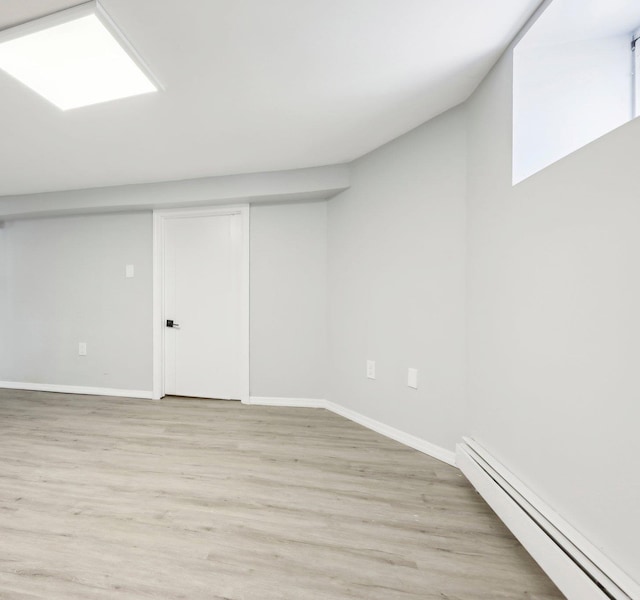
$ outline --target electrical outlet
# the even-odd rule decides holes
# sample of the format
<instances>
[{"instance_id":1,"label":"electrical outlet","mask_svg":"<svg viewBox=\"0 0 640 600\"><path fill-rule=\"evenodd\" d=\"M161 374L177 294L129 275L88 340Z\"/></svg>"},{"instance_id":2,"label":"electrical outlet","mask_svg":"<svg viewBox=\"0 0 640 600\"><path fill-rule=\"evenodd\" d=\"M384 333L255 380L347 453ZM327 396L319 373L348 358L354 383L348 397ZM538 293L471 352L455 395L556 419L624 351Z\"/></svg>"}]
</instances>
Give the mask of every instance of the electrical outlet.
<instances>
[{"instance_id":1,"label":"electrical outlet","mask_svg":"<svg viewBox=\"0 0 640 600\"><path fill-rule=\"evenodd\" d=\"M78 354L81 356L86 356L87 354L87 344L84 342L79 342L78 349Z\"/></svg>"},{"instance_id":2,"label":"electrical outlet","mask_svg":"<svg viewBox=\"0 0 640 600\"><path fill-rule=\"evenodd\" d=\"M408 368L408 376L407 383L408 387L415 389L419 388L418 387L418 373L417 369L413 368Z\"/></svg>"},{"instance_id":3,"label":"electrical outlet","mask_svg":"<svg viewBox=\"0 0 640 600\"><path fill-rule=\"evenodd\" d=\"M366 365L366 370L367 378L374 379L376 378L375 367L375 361L373 360L367 360Z\"/></svg>"}]
</instances>

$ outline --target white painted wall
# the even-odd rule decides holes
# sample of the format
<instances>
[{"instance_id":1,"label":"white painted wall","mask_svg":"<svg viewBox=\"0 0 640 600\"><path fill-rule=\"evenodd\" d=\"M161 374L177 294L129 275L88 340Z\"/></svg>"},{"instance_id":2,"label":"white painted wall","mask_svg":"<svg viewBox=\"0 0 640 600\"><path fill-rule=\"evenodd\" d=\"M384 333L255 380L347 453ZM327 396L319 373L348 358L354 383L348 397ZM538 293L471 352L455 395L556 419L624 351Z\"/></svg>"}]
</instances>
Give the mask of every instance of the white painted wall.
<instances>
[{"instance_id":1,"label":"white painted wall","mask_svg":"<svg viewBox=\"0 0 640 600\"><path fill-rule=\"evenodd\" d=\"M329 201L329 400L451 451L464 430L465 364L465 245L466 119L464 109L453 110L353 163L352 188ZM419 370L419 389L407 388L407 369L411 367ZM376 360L377 379L366 379L366 359Z\"/></svg>"},{"instance_id":2,"label":"white painted wall","mask_svg":"<svg viewBox=\"0 0 640 600\"><path fill-rule=\"evenodd\" d=\"M528 36L516 47L514 59L515 70L514 85L514 156L513 181L518 182L630 120L632 116L632 88L630 34L560 43L527 43Z\"/></svg>"},{"instance_id":3,"label":"white painted wall","mask_svg":"<svg viewBox=\"0 0 640 600\"><path fill-rule=\"evenodd\" d=\"M6 298L0 358L0 381L82 386L150 391L152 374L151 315L152 285L152 229L150 212L6 222L1 232L3 240L2 252L6 266ZM78 356L78 342L88 343L88 356ZM135 278L125 278L126 264L135 265Z\"/></svg>"},{"instance_id":4,"label":"white painted wall","mask_svg":"<svg viewBox=\"0 0 640 600\"><path fill-rule=\"evenodd\" d=\"M0 332L6 331L7 313L8 289L9 283L8 274L7 245L6 241L7 235L4 227L4 223L0 221ZM6 344L2 343L5 334L0 334L0 365L5 364L7 359L7 354L9 350Z\"/></svg>"},{"instance_id":5,"label":"white painted wall","mask_svg":"<svg viewBox=\"0 0 640 600\"><path fill-rule=\"evenodd\" d=\"M502 59L469 103L468 245L470 434L597 547L639 582L640 496L640 437L636 429L640 419L640 343L640 234L639 174L637 156L640 121L632 121L517 185L511 186L511 150L512 62L510 53Z\"/></svg>"},{"instance_id":6,"label":"white painted wall","mask_svg":"<svg viewBox=\"0 0 640 600\"><path fill-rule=\"evenodd\" d=\"M326 201L302 204L288 204L251 206L251 280L250 284L251 304L250 327L251 349L251 395L263 397L326 398L326 362L327 358L326 327Z\"/></svg>"},{"instance_id":7,"label":"white painted wall","mask_svg":"<svg viewBox=\"0 0 640 600\"><path fill-rule=\"evenodd\" d=\"M0 381L151 391L152 245L151 213L125 213L8 221L0 232L0 323L2 330L0 349ZM261 396L325 398L326 373L326 202L256 206L252 207L251 256L251 394ZM135 264L135 278L125 279L125 264ZM88 356L78 357L79 341L88 342Z\"/></svg>"}]
</instances>

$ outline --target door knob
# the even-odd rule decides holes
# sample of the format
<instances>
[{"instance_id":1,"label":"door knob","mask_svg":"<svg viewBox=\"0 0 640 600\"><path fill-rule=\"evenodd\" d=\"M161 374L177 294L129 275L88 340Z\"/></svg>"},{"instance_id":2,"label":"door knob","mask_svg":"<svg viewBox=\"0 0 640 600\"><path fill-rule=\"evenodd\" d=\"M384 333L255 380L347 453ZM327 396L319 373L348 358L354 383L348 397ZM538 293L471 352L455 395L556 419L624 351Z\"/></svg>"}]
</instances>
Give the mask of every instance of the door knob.
<instances>
[{"instance_id":1,"label":"door knob","mask_svg":"<svg viewBox=\"0 0 640 600\"><path fill-rule=\"evenodd\" d=\"M166 327L171 328L180 328L179 324L174 322L173 320L166 319Z\"/></svg>"}]
</instances>

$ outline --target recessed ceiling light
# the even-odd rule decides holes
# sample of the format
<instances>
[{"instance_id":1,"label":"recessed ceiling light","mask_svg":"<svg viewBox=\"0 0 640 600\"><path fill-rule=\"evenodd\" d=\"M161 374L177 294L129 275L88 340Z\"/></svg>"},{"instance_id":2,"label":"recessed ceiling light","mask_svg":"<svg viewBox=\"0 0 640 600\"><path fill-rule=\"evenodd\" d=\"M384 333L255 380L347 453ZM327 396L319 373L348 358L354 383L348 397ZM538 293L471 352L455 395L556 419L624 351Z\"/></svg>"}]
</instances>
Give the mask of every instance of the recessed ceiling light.
<instances>
[{"instance_id":1,"label":"recessed ceiling light","mask_svg":"<svg viewBox=\"0 0 640 600\"><path fill-rule=\"evenodd\" d=\"M0 68L8 73L63 110L81 107L156 91L159 87L136 53L96 1L92 1L0 32Z\"/></svg>"}]
</instances>

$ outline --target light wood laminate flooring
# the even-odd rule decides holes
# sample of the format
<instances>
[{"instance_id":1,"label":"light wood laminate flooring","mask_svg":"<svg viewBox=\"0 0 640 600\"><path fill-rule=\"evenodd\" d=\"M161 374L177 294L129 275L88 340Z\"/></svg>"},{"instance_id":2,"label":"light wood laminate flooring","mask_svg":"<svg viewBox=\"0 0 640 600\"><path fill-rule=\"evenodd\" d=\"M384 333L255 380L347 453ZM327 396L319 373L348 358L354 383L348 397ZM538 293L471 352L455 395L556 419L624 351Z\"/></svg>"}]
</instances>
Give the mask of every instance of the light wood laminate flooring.
<instances>
[{"instance_id":1,"label":"light wood laminate flooring","mask_svg":"<svg viewBox=\"0 0 640 600\"><path fill-rule=\"evenodd\" d=\"M0 390L0 600L186 599L193 600L477 600L549 600L563 597L456 469L323 410L245 406L240 403L173 398L156 401Z\"/></svg>"}]
</instances>

